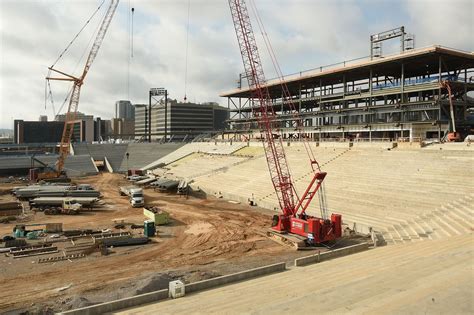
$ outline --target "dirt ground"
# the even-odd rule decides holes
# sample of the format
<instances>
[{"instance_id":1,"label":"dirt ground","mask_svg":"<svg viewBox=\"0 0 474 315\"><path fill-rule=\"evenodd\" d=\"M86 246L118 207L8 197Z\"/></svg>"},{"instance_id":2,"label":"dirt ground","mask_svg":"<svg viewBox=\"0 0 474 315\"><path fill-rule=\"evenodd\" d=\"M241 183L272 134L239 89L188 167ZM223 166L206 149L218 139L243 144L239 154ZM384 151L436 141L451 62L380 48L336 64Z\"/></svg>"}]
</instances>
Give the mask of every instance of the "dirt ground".
<instances>
[{"instance_id":1,"label":"dirt ground","mask_svg":"<svg viewBox=\"0 0 474 315\"><path fill-rule=\"evenodd\" d=\"M149 188L145 192L146 204L157 206L170 213L173 222L169 225L158 227L158 234L150 244L116 248L108 257L95 253L82 259L38 264L38 257L43 258L47 255L15 259L0 253L0 312L14 312L45 313L75 308L165 288L170 280L177 279L192 282L276 262L287 261L310 253L298 252L267 239L264 234L271 220L271 212L217 199L184 198L176 195L156 192ZM126 197L119 197L118 187L128 183L120 174L103 173L96 176L75 180L76 183L90 183L103 194L104 206L75 216L47 216L40 212L30 213L25 223L63 222L63 229L113 229L113 219L122 219L126 222L144 224L143 208L131 208ZM9 235L17 221L0 225L0 236ZM0 184L0 200L12 199L5 192L15 184ZM131 230L134 235L144 230Z\"/></svg>"}]
</instances>

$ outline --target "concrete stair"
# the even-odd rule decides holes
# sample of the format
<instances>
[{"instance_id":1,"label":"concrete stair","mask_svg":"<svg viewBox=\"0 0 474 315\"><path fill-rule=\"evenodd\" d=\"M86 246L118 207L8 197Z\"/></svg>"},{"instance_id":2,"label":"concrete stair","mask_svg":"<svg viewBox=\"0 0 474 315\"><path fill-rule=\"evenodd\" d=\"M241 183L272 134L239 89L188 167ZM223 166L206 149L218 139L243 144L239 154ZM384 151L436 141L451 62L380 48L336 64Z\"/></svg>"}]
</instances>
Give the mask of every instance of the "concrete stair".
<instances>
[{"instance_id":1,"label":"concrete stair","mask_svg":"<svg viewBox=\"0 0 474 315\"><path fill-rule=\"evenodd\" d=\"M314 153L323 170L329 172L324 184L330 213L340 213L343 217L343 221L350 225L354 223L367 232L371 228L381 234L388 244L407 243L435 239L439 239L472 232L474 212L473 206L474 202L474 188L472 158L472 152L459 151L409 150L392 150L349 148L333 148L315 147ZM262 151L255 148L241 149L242 155L253 154L254 158L229 165L227 169L196 178L194 184L207 192L221 192L223 197L244 202L252 196L258 205L271 209L278 207L278 201L271 184L265 157L256 155ZM304 191L312 176L304 148L292 145L284 148L297 191ZM316 198L307 213L319 216L319 206Z\"/></svg>"}]
</instances>

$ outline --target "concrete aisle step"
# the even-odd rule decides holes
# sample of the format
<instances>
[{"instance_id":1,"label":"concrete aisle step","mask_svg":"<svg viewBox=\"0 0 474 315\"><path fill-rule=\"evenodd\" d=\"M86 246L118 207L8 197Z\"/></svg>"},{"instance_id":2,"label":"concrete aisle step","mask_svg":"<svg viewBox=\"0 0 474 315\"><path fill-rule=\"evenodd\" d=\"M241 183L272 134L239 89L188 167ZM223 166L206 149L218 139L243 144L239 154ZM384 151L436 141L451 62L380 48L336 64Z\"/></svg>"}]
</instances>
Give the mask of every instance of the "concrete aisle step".
<instances>
[{"instance_id":1,"label":"concrete aisle step","mask_svg":"<svg viewBox=\"0 0 474 315\"><path fill-rule=\"evenodd\" d=\"M393 236L388 230L387 230L380 231L380 232L385 241L387 245L392 245L396 244L396 242L393 238Z\"/></svg>"},{"instance_id":2,"label":"concrete aisle step","mask_svg":"<svg viewBox=\"0 0 474 315\"><path fill-rule=\"evenodd\" d=\"M466 220L463 216L459 215L456 211L452 211L448 210L444 213L445 216L449 216L450 217L457 222L458 225L462 226L464 230L468 231L472 231L474 229L474 225L473 220Z\"/></svg>"},{"instance_id":3,"label":"concrete aisle step","mask_svg":"<svg viewBox=\"0 0 474 315\"><path fill-rule=\"evenodd\" d=\"M432 226L430 226L427 221L419 217L413 220L416 221L417 224L421 226L427 235L429 239L433 240L441 238L434 232Z\"/></svg>"},{"instance_id":4,"label":"concrete aisle step","mask_svg":"<svg viewBox=\"0 0 474 315\"><path fill-rule=\"evenodd\" d=\"M428 215L421 215L420 218L424 222L430 227L432 231L431 235L432 237L437 239L439 238L443 238L451 236L451 234L447 233L433 218Z\"/></svg>"},{"instance_id":5,"label":"concrete aisle step","mask_svg":"<svg viewBox=\"0 0 474 315\"><path fill-rule=\"evenodd\" d=\"M398 232L395 228L396 227L390 226L392 227L387 228L388 233L390 234L392 239L395 245L396 244L401 244L405 243L405 242Z\"/></svg>"},{"instance_id":6,"label":"concrete aisle step","mask_svg":"<svg viewBox=\"0 0 474 315\"><path fill-rule=\"evenodd\" d=\"M457 230L448 224L442 217L437 217L439 216L432 215L430 218L432 222L435 222L448 236L452 236L459 235Z\"/></svg>"},{"instance_id":7,"label":"concrete aisle step","mask_svg":"<svg viewBox=\"0 0 474 315\"><path fill-rule=\"evenodd\" d=\"M428 233L427 232L424 228L424 227L419 224L414 220L416 219L410 219L412 220L408 220L407 223L416 233L420 240L425 240L430 238Z\"/></svg>"},{"instance_id":8,"label":"concrete aisle step","mask_svg":"<svg viewBox=\"0 0 474 315\"><path fill-rule=\"evenodd\" d=\"M410 242L411 241L411 237L410 236L407 232L402 225L398 224L395 224L393 225L395 229L402 239L402 240L406 242Z\"/></svg>"},{"instance_id":9,"label":"concrete aisle step","mask_svg":"<svg viewBox=\"0 0 474 315\"><path fill-rule=\"evenodd\" d=\"M474 211L473 207L470 203L461 201L455 201L451 203L453 206L453 207L457 208L468 215L470 215L471 219L474 215Z\"/></svg>"},{"instance_id":10,"label":"concrete aisle step","mask_svg":"<svg viewBox=\"0 0 474 315\"><path fill-rule=\"evenodd\" d=\"M402 228L409 238L409 239L413 241L418 240L422 240L421 238L412 226L405 221L404 223L399 223L398 225Z\"/></svg>"},{"instance_id":11,"label":"concrete aisle step","mask_svg":"<svg viewBox=\"0 0 474 315\"><path fill-rule=\"evenodd\" d=\"M448 211L437 210L432 213L434 214L442 220L445 220L447 224L450 224L458 233L456 234L462 234L468 232L471 230L468 224L453 213L451 213Z\"/></svg>"}]
</instances>

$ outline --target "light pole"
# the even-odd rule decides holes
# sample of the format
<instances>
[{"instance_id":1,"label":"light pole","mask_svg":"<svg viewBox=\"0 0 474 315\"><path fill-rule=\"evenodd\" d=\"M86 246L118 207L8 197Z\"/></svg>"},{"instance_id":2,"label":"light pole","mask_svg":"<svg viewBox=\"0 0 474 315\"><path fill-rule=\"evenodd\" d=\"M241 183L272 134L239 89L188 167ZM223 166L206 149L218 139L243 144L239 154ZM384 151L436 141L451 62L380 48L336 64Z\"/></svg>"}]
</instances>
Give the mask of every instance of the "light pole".
<instances>
[{"instance_id":1,"label":"light pole","mask_svg":"<svg viewBox=\"0 0 474 315\"><path fill-rule=\"evenodd\" d=\"M127 168L127 174L128 176L129 166L129 152L126 153Z\"/></svg>"},{"instance_id":2,"label":"light pole","mask_svg":"<svg viewBox=\"0 0 474 315\"><path fill-rule=\"evenodd\" d=\"M164 88L151 88L149 92L149 113L150 111L149 120L150 127L149 130L149 142L151 142L151 106L152 108L151 101L153 96L164 96L164 104L165 108L164 119L164 135L165 143L167 140L167 95L168 97L167 90Z\"/></svg>"}]
</instances>

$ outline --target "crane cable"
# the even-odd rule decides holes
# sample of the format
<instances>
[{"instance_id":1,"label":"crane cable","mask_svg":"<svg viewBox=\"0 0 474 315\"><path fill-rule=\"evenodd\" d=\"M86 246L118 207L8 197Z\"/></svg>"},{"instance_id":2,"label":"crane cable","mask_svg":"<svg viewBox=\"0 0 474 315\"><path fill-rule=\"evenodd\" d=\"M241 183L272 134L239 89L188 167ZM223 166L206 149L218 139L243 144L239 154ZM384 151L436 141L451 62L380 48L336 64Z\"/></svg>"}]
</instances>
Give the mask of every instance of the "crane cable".
<instances>
[{"instance_id":1,"label":"crane cable","mask_svg":"<svg viewBox=\"0 0 474 315\"><path fill-rule=\"evenodd\" d=\"M132 1L128 0L128 8L129 12L128 17L128 42L127 63L127 76L126 85L127 95L127 99L130 100L130 74L131 60L133 57L133 26L134 20L133 22L134 12L134 7L132 7L131 2Z\"/></svg>"},{"instance_id":2,"label":"crane cable","mask_svg":"<svg viewBox=\"0 0 474 315\"><path fill-rule=\"evenodd\" d=\"M265 45L268 52L274 68L277 74L279 80L282 86L282 90L286 90L284 88L286 85L282 71L278 62L267 32L261 19L257 8L253 0L249 0L251 8L256 18L257 24L264 40ZM301 134L302 130L302 119L300 115L294 107L293 101L291 100L290 95L285 95L281 102L284 102L286 97L289 104L293 111L293 116L296 121L297 125L297 129ZM318 170L320 170L319 164L317 162L313 151L312 150L305 137L303 137L303 143L307 154L311 162L315 162ZM311 165L313 169L313 163Z\"/></svg>"},{"instance_id":3,"label":"crane cable","mask_svg":"<svg viewBox=\"0 0 474 315\"><path fill-rule=\"evenodd\" d=\"M184 102L188 101L187 100L187 82L188 62L188 56L189 36L190 16L190 0L188 0L187 23L186 45L185 56L185 69L184 88Z\"/></svg>"},{"instance_id":4,"label":"crane cable","mask_svg":"<svg viewBox=\"0 0 474 315\"><path fill-rule=\"evenodd\" d=\"M73 38L63 51L56 60L51 67L52 69L56 64L63 56L68 50L81 33L101 8L105 1L106 0L103 0L96 10L95 10L91 16L86 22L76 35Z\"/></svg>"},{"instance_id":5,"label":"crane cable","mask_svg":"<svg viewBox=\"0 0 474 315\"><path fill-rule=\"evenodd\" d=\"M76 35L73 38L55 61L50 68L53 68L59 61L69 49L82 32L95 16L101 8L105 2L105 0L103 0ZM46 105L47 98L50 98L53 110L54 118L61 112L70 96L72 92L72 86L66 94L63 102L57 112L55 110L54 102L50 82L50 80L46 79L47 83L47 87L45 87L45 109ZM77 62L74 68L73 73L76 71L79 64L84 57L88 47L90 46L95 34L99 28L100 24L96 27L96 31L92 35L81 56ZM51 73L51 70L48 70L47 77L49 77Z\"/></svg>"},{"instance_id":6,"label":"crane cable","mask_svg":"<svg viewBox=\"0 0 474 315\"><path fill-rule=\"evenodd\" d=\"M284 81L284 77L271 44L263 23L261 19L257 8L253 0L250 0L251 8L256 18L257 23L264 40L265 45L267 50L269 54L275 70L283 90L286 85ZM319 204L321 215L323 219L328 219L328 206L324 184L324 182L321 182L319 191L317 191L319 199ZM303 143L307 154L311 162L311 166L314 172L321 171L319 163L316 160L314 153L309 144L307 139L303 136ZM300 115L296 110L292 101L289 95L284 96L287 98L294 112L293 116L297 123L297 129L301 134L302 130L302 119ZM317 164L316 165L316 171L314 168L313 163ZM281 100L284 102L284 99Z\"/></svg>"},{"instance_id":7,"label":"crane cable","mask_svg":"<svg viewBox=\"0 0 474 315\"><path fill-rule=\"evenodd\" d=\"M133 6L131 9L131 50L130 55L131 53L131 58L135 57L134 56L134 10L135 10Z\"/></svg>"}]
</instances>

